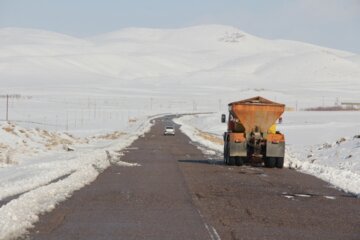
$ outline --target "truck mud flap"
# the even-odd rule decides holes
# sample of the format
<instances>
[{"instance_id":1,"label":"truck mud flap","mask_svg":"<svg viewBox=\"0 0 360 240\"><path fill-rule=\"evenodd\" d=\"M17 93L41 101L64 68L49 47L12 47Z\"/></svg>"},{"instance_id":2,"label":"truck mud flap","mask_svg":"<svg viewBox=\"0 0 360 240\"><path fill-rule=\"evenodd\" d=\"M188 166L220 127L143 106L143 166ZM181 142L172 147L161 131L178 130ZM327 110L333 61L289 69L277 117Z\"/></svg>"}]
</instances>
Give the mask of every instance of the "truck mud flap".
<instances>
[{"instance_id":1,"label":"truck mud flap","mask_svg":"<svg viewBox=\"0 0 360 240\"><path fill-rule=\"evenodd\" d=\"M247 142L243 141L245 142L238 142L240 143L234 142L230 142L229 145L229 152L231 157L235 157L237 156L242 157L246 157L247 155Z\"/></svg>"},{"instance_id":2,"label":"truck mud flap","mask_svg":"<svg viewBox=\"0 0 360 240\"><path fill-rule=\"evenodd\" d=\"M269 157L284 157L285 153L285 142L273 143L268 141L267 143L266 150L266 156Z\"/></svg>"}]
</instances>

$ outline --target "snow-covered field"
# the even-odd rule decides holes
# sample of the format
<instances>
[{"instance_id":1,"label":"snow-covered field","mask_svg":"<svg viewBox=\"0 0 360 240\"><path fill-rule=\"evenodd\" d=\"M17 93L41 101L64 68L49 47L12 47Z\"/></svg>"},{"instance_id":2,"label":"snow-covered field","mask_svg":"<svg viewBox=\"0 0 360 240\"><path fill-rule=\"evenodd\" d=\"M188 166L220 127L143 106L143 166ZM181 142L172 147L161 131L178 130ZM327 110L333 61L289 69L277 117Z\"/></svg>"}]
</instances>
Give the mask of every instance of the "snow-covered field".
<instances>
[{"instance_id":1,"label":"snow-covered field","mask_svg":"<svg viewBox=\"0 0 360 240\"><path fill-rule=\"evenodd\" d=\"M283 103L294 110L312 107L333 105L342 102L359 102L360 82L360 68L359 55L294 41L262 39L230 26L216 25L206 25L177 29L150 29L130 28L87 38L79 38L37 29L0 28L0 203L0 239L22 232L36 220L39 213L52 209L57 202L66 198L75 190L95 179L99 171L110 164L105 151L121 150L148 128L148 116L169 113L210 112L225 111L228 102L259 95ZM283 126L288 138L289 160L307 169L305 164L314 158L306 156L311 152L317 159L308 166L329 166L322 159L346 147L339 156L347 155L340 168L358 174L357 155L357 140L350 139L358 129L356 113L334 113L330 116L306 112L291 112ZM195 126L220 137L222 133L214 118L201 118L206 124L195 124L189 120L189 128ZM349 137L346 141L323 150L317 150L317 144L331 143L342 137ZM355 181L342 188L355 192L359 184ZM301 140L308 132L312 134L306 144ZM52 199L42 197L44 192L52 192ZM6 123L7 101L8 94L8 118L11 123ZM313 135L311 130L324 129ZM207 137L217 142L212 136L202 133ZM338 123L331 118L344 119ZM218 149L219 142L211 147ZM353 180L349 172L349 183ZM356 184L354 191L350 184Z\"/></svg>"},{"instance_id":2,"label":"snow-covered field","mask_svg":"<svg viewBox=\"0 0 360 240\"><path fill-rule=\"evenodd\" d=\"M285 134L287 144L286 149L285 166L313 175L322 179L343 190L360 196L360 112L303 112L286 112L283 116L283 123L278 126L278 130ZM193 115L184 116L176 120L177 123L182 125L180 129L194 141L212 150L222 153L223 149L222 135L226 130L226 124L220 122L220 113L213 114Z\"/></svg>"}]
</instances>

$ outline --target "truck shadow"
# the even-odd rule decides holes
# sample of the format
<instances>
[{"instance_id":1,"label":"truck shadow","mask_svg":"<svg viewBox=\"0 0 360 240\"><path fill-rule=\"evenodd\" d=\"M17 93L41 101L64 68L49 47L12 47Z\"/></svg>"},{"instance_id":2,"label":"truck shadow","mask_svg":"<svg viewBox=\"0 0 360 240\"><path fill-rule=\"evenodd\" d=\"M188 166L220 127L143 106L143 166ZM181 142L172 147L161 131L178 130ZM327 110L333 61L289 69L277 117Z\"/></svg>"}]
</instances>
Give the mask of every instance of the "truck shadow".
<instances>
[{"instance_id":1,"label":"truck shadow","mask_svg":"<svg viewBox=\"0 0 360 240\"><path fill-rule=\"evenodd\" d=\"M238 167L239 169L243 168L262 169L269 169L258 163L249 164L251 163L245 163L245 164L241 166L231 165L227 165L225 164L223 159L204 159L198 160L190 159L188 160L178 160L178 162L183 163L192 163L199 164L216 165L220 165L230 167Z\"/></svg>"},{"instance_id":2,"label":"truck shadow","mask_svg":"<svg viewBox=\"0 0 360 240\"><path fill-rule=\"evenodd\" d=\"M217 165L224 165L224 161L221 159L209 159L195 160L189 159L191 160L178 160L178 162L183 163L193 163L200 164Z\"/></svg>"}]
</instances>

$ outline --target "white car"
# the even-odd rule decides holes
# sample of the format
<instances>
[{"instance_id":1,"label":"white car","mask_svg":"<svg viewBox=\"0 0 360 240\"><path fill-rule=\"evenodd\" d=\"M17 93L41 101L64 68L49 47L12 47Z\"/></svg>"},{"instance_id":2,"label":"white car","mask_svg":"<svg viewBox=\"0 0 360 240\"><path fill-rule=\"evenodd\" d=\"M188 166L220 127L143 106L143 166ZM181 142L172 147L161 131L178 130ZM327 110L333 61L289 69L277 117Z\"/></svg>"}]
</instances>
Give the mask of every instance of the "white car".
<instances>
[{"instance_id":1,"label":"white car","mask_svg":"<svg viewBox=\"0 0 360 240\"><path fill-rule=\"evenodd\" d=\"M175 128L172 126L166 126L164 130L164 135L173 135L174 137L175 133Z\"/></svg>"}]
</instances>

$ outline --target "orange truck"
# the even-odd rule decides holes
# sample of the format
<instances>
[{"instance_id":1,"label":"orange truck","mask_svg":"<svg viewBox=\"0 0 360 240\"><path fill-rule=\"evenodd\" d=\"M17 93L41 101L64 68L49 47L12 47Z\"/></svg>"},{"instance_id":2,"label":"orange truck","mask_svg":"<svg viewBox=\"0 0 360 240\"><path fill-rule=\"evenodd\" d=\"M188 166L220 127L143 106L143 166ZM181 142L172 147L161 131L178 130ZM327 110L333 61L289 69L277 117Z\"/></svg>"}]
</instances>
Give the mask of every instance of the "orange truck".
<instances>
[{"instance_id":1,"label":"orange truck","mask_svg":"<svg viewBox=\"0 0 360 240\"><path fill-rule=\"evenodd\" d=\"M258 164L264 163L265 167L274 168L283 168L285 151L285 136L276 130L276 122L281 116L285 109L285 105L270 101L262 97L258 96L229 104L228 125L227 132L224 133L224 162L229 165Z\"/></svg>"}]
</instances>

